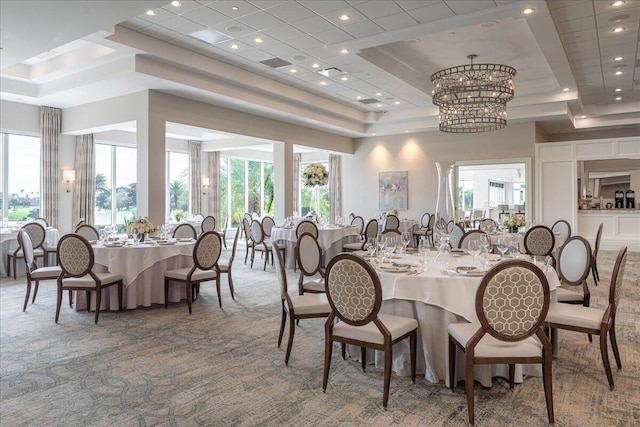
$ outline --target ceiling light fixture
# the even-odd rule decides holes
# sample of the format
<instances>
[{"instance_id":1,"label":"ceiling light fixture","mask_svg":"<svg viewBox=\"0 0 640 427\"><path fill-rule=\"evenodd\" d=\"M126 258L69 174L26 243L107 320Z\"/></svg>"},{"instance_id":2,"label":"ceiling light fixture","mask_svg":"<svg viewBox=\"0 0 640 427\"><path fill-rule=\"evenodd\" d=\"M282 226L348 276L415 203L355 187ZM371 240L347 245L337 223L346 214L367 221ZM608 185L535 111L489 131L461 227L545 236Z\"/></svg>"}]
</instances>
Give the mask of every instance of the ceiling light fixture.
<instances>
[{"instance_id":1,"label":"ceiling light fixture","mask_svg":"<svg viewBox=\"0 0 640 427\"><path fill-rule=\"evenodd\" d=\"M531 14L535 12L535 8L529 7L524 9L523 8L522 14L529 15L527 14Z\"/></svg>"},{"instance_id":2,"label":"ceiling light fixture","mask_svg":"<svg viewBox=\"0 0 640 427\"><path fill-rule=\"evenodd\" d=\"M325 86L327 84L326 81L321 81L320 84L321 85Z\"/></svg>"},{"instance_id":3,"label":"ceiling light fixture","mask_svg":"<svg viewBox=\"0 0 640 427\"><path fill-rule=\"evenodd\" d=\"M362 99L362 96L358 95L356 98L359 100Z\"/></svg>"},{"instance_id":4,"label":"ceiling light fixture","mask_svg":"<svg viewBox=\"0 0 640 427\"><path fill-rule=\"evenodd\" d=\"M621 75L625 72L618 70L620 71L617 71L613 74L617 75Z\"/></svg>"},{"instance_id":5,"label":"ceiling light fixture","mask_svg":"<svg viewBox=\"0 0 640 427\"><path fill-rule=\"evenodd\" d=\"M181 2L177 0L173 0L171 3L172 6L177 7L181 6Z\"/></svg>"},{"instance_id":6,"label":"ceiling light fixture","mask_svg":"<svg viewBox=\"0 0 640 427\"><path fill-rule=\"evenodd\" d=\"M621 61L625 58L622 56L616 56L618 57L614 57L614 61Z\"/></svg>"},{"instance_id":7,"label":"ceiling light fixture","mask_svg":"<svg viewBox=\"0 0 640 427\"><path fill-rule=\"evenodd\" d=\"M341 54L345 54L349 53L349 50L345 48L341 49L340 52Z\"/></svg>"},{"instance_id":8,"label":"ceiling light fixture","mask_svg":"<svg viewBox=\"0 0 640 427\"><path fill-rule=\"evenodd\" d=\"M339 17L340 20L343 21L348 21L350 18L351 17L347 14L341 14Z\"/></svg>"},{"instance_id":9,"label":"ceiling light fixture","mask_svg":"<svg viewBox=\"0 0 640 427\"><path fill-rule=\"evenodd\" d=\"M613 33L619 33L625 30L625 27L617 27L612 30Z\"/></svg>"},{"instance_id":10,"label":"ceiling light fixture","mask_svg":"<svg viewBox=\"0 0 640 427\"><path fill-rule=\"evenodd\" d=\"M345 75L345 77L343 77L342 76L341 81L348 81L348 79Z\"/></svg>"},{"instance_id":11,"label":"ceiling light fixture","mask_svg":"<svg viewBox=\"0 0 640 427\"><path fill-rule=\"evenodd\" d=\"M395 104L395 105L399 105L400 103L400 101L396 101Z\"/></svg>"},{"instance_id":12,"label":"ceiling light fixture","mask_svg":"<svg viewBox=\"0 0 640 427\"><path fill-rule=\"evenodd\" d=\"M618 1L614 1L611 3L609 4L613 7L617 7L621 6L626 2L623 0L616 0Z\"/></svg>"},{"instance_id":13,"label":"ceiling light fixture","mask_svg":"<svg viewBox=\"0 0 640 427\"><path fill-rule=\"evenodd\" d=\"M238 11L240 9L236 6L234 6L230 8L234 11Z\"/></svg>"},{"instance_id":14,"label":"ceiling light fixture","mask_svg":"<svg viewBox=\"0 0 640 427\"><path fill-rule=\"evenodd\" d=\"M382 107L382 104L376 104L376 107Z\"/></svg>"},{"instance_id":15,"label":"ceiling light fixture","mask_svg":"<svg viewBox=\"0 0 640 427\"><path fill-rule=\"evenodd\" d=\"M259 43L263 43L263 39L260 38L258 37L254 39L254 42Z\"/></svg>"},{"instance_id":16,"label":"ceiling light fixture","mask_svg":"<svg viewBox=\"0 0 640 427\"><path fill-rule=\"evenodd\" d=\"M563 91L566 92L570 91L570 88L564 88Z\"/></svg>"},{"instance_id":17,"label":"ceiling light fixture","mask_svg":"<svg viewBox=\"0 0 640 427\"><path fill-rule=\"evenodd\" d=\"M383 95L379 92L375 94L377 95L375 96L379 96Z\"/></svg>"},{"instance_id":18,"label":"ceiling light fixture","mask_svg":"<svg viewBox=\"0 0 640 427\"><path fill-rule=\"evenodd\" d=\"M236 44L232 44L231 47L231 49L237 50L238 49L238 45Z\"/></svg>"},{"instance_id":19,"label":"ceiling light fixture","mask_svg":"<svg viewBox=\"0 0 640 427\"><path fill-rule=\"evenodd\" d=\"M621 88L617 88L616 87L615 92L620 92L623 90Z\"/></svg>"},{"instance_id":20,"label":"ceiling light fixture","mask_svg":"<svg viewBox=\"0 0 640 427\"><path fill-rule=\"evenodd\" d=\"M315 68L319 68L320 66L319 64L315 63L311 65L313 66L311 67Z\"/></svg>"},{"instance_id":21,"label":"ceiling light fixture","mask_svg":"<svg viewBox=\"0 0 640 427\"><path fill-rule=\"evenodd\" d=\"M507 124L506 103L514 98L514 89L513 80L517 70L509 66L497 64L473 64L476 55L472 54L467 56L471 64L452 67L438 71L431 76L433 104L439 106L439 129L444 132L457 133L473 133L497 130L504 128Z\"/></svg>"},{"instance_id":22,"label":"ceiling light fixture","mask_svg":"<svg viewBox=\"0 0 640 427\"><path fill-rule=\"evenodd\" d=\"M152 10L147 10L146 13L146 15L151 16L155 16L155 12Z\"/></svg>"},{"instance_id":23,"label":"ceiling light fixture","mask_svg":"<svg viewBox=\"0 0 640 427\"><path fill-rule=\"evenodd\" d=\"M619 96L614 99L617 101L623 100L622 99L622 97Z\"/></svg>"},{"instance_id":24,"label":"ceiling light fixture","mask_svg":"<svg viewBox=\"0 0 640 427\"><path fill-rule=\"evenodd\" d=\"M292 73L296 73L297 71L297 69L290 69L289 71Z\"/></svg>"}]
</instances>

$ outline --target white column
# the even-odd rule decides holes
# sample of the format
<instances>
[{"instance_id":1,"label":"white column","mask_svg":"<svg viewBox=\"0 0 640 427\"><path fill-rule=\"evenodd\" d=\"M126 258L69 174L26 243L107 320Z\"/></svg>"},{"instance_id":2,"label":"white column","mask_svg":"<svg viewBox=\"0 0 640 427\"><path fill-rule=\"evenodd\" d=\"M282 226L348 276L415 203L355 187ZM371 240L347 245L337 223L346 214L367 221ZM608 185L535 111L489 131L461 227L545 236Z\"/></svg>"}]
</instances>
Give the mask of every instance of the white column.
<instances>
[{"instance_id":1,"label":"white column","mask_svg":"<svg viewBox=\"0 0 640 427\"><path fill-rule=\"evenodd\" d=\"M147 216L154 225L164 224L165 212L165 132L166 122L164 118L156 114L149 108L147 117L137 121L137 135L136 139L137 149L137 175L136 192L137 214L141 216Z\"/></svg>"},{"instance_id":2,"label":"white column","mask_svg":"<svg viewBox=\"0 0 640 427\"><path fill-rule=\"evenodd\" d=\"M274 219L276 223L282 224L287 216L292 215L293 209L293 144L288 142L274 144L273 158L274 166Z\"/></svg>"}]
</instances>

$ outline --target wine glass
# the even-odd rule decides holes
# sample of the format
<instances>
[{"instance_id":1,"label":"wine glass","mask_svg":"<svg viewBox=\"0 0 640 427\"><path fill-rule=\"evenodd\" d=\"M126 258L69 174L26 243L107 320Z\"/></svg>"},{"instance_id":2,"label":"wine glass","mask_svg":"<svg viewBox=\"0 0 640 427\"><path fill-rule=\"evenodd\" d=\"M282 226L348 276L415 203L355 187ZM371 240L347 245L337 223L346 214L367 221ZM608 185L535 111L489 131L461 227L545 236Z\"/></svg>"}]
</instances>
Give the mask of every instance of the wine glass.
<instances>
[{"instance_id":1,"label":"wine glass","mask_svg":"<svg viewBox=\"0 0 640 427\"><path fill-rule=\"evenodd\" d=\"M491 254L487 252L482 252L480 255L480 261L483 267L483 271L487 271L489 269L491 258Z\"/></svg>"},{"instance_id":2,"label":"wine glass","mask_svg":"<svg viewBox=\"0 0 640 427\"><path fill-rule=\"evenodd\" d=\"M509 242L507 238L503 236L502 236L498 238L498 242L497 247L501 254L501 259L504 259L505 254L507 251L509 246Z\"/></svg>"},{"instance_id":3,"label":"wine glass","mask_svg":"<svg viewBox=\"0 0 640 427\"><path fill-rule=\"evenodd\" d=\"M375 253L376 245L376 239L372 237L371 237L367 239L367 243L365 245L365 249L369 254L373 254Z\"/></svg>"},{"instance_id":4,"label":"wine glass","mask_svg":"<svg viewBox=\"0 0 640 427\"><path fill-rule=\"evenodd\" d=\"M398 254L403 254L404 244L402 240L402 236L400 235L394 238L395 244L395 253Z\"/></svg>"},{"instance_id":5,"label":"wine glass","mask_svg":"<svg viewBox=\"0 0 640 427\"><path fill-rule=\"evenodd\" d=\"M136 229L134 228L132 231L133 240L134 242L134 246L138 246L141 238L140 232Z\"/></svg>"},{"instance_id":6,"label":"wine glass","mask_svg":"<svg viewBox=\"0 0 640 427\"><path fill-rule=\"evenodd\" d=\"M382 262L384 261L384 257L386 253L384 250L385 248L385 244L386 242L384 237L380 236L377 240L377 254L382 257L381 263Z\"/></svg>"},{"instance_id":7,"label":"wine glass","mask_svg":"<svg viewBox=\"0 0 640 427\"><path fill-rule=\"evenodd\" d=\"M490 253L491 249L491 244L490 237L486 234L481 234L479 240L482 247L486 253Z\"/></svg>"},{"instance_id":8,"label":"wine glass","mask_svg":"<svg viewBox=\"0 0 640 427\"><path fill-rule=\"evenodd\" d=\"M410 232L402 232L401 237L401 241L403 245L403 252L406 253L406 250L408 246L411 241L411 237L409 233Z\"/></svg>"},{"instance_id":9,"label":"wine glass","mask_svg":"<svg viewBox=\"0 0 640 427\"><path fill-rule=\"evenodd\" d=\"M475 266L476 262L476 258L480 253L482 251L482 247L480 241L475 239L473 239L468 241L468 251L473 257L473 266Z\"/></svg>"}]
</instances>

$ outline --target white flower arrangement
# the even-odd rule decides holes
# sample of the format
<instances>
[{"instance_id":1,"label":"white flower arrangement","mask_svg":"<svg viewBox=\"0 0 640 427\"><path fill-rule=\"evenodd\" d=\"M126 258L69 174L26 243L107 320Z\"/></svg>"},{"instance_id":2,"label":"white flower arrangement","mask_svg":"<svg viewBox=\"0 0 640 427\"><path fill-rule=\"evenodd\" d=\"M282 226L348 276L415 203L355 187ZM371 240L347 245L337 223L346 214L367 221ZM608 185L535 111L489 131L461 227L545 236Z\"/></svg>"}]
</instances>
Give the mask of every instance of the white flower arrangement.
<instances>
[{"instance_id":1,"label":"white flower arrangement","mask_svg":"<svg viewBox=\"0 0 640 427\"><path fill-rule=\"evenodd\" d=\"M325 166L319 163L313 163L307 165L304 169L302 175L302 179L303 185L308 187L328 185L328 180L329 174Z\"/></svg>"},{"instance_id":2,"label":"white flower arrangement","mask_svg":"<svg viewBox=\"0 0 640 427\"><path fill-rule=\"evenodd\" d=\"M388 210L386 214L387 216L391 215L398 216L398 212L397 210L392 208L393 209Z\"/></svg>"},{"instance_id":3,"label":"white flower arrangement","mask_svg":"<svg viewBox=\"0 0 640 427\"><path fill-rule=\"evenodd\" d=\"M138 219L131 221L125 221L126 227L126 233L129 235L133 234L133 230L137 230L139 234L151 233L151 232L155 231L155 226L145 217L139 217Z\"/></svg>"},{"instance_id":4,"label":"white flower arrangement","mask_svg":"<svg viewBox=\"0 0 640 427\"><path fill-rule=\"evenodd\" d=\"M517 214L509 214L504 221L504 223L505 227L510 228L514 228L521 227L526 225L525 217L523 215Z\"/></svg>"}]
</instances>

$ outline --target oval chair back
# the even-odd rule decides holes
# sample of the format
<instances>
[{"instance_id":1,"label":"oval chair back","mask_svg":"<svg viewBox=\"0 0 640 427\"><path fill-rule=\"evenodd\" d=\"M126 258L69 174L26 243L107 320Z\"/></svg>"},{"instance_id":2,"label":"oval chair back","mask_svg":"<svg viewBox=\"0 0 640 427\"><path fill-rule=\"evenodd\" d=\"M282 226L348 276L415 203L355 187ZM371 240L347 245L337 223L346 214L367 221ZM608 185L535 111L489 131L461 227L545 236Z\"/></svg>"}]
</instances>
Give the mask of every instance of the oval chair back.
<instances>
[{"instance_id":1,"label":"oval chair back","mask_svg":"<svg viewBox=\"0 0 640 427\"><path fill-rule=\"evenodd\" d=\"M563 283L572 286L576 286L583 285L590 270L591 262L591 248L587 240L579 236L574 236L569 238L561 248L558 257L557 265L558 273Z\"/></svg>"},{"instance_id":2,"label":"oval chair back","mask_svg":"<svg viewBox=\"0 0 640 427\"><path fill-rule=\"evenodd\" d=\"M296 237L298 240L300 236L304 233L309 233L313 235L317 240L318 236L318 229L315 223L310 221L301 221L296 228Z\"/></svg>"},{"instance_id":3,"label":"oval chair back","mask_svg":"<svg viewBox=\"0 0 640 427\"><path fill-rule=\"evenodd\" d=\"M384 230L398 230L400 225L400 221L396 215L387 215L385 221L384 226Z\"/></svg>"},{"instance_id":4,"label":"oval chair back","mask_svg":"<svg viewBox=\"0 0 640 427\"><path fill-rule=\"evenodd\" d=\"M485 232L495 232L497 229L497 225L495 221L491 218L484 218L480 223L479 229Z\"/></svg>"},{"instance_id":5,"label":"oval chair back","mask_svg":"<svg viewBox=\"0 0 640 427\"><path fill-rule=\"evenodd\" d=\"M549 256L555 247L555 237L553 231L544 225L538 225L533 227L532 227L525 233L524 240L524 247L527 254L538 256Z\"/></svg>"},{"instance_id":6,"label":"oval chair back","mask_svg":"<svg viewBox=\"0 0 640 427\"><path fill-rule=\"evenodd\" d=\"M217 265L221 252L222 244L220 236L215 231L206 231L198 239L194 247L193 253L194 267L203 270L211 270Z\"/></svg>"},{"instance_id":7,"label":"oval chair back","mask_svg":"<svg viewBox=\"0 0 640 427\"><path fill-rule=\"evenodd\" d=\"M98 240L100 236L98 231L92 226L88 224L81 224L75 229L74 233L79 235L89 241Z\"/></svg>"},{"instance_id":8,"label":"oval chair back","mask_svg":"<svg viewBox=\"0 0 640 427\"><path fill-rule=\"evenodd\" d=\"M363 235L364 229L364 219L360 216L355 216L351 221L351 225L356 226L359 235Z\"/></svg>"},{"instance_id":9,"label":"oval chair back","mask_svg":"<svg viewBox=\"0 0 640 427\"><path fill-rule=\"evenodd\" d=\"M184 223L178 225L173 232L173 237L177 239L186 238L197 239L197 233L195 229L191 224Z\"/></svg>"},{"instance_id":10,"label":"oval chair back","mask_svg":"<svg viewBox=\"0 0 640 427\"><path fill-rule=\"evenodd\" d=\"M66 234L59 240L57 248L58 262L62 272L62 277L81 277L91 273L93 277L92 270L94 263L94 254L90 244L87 239L77 234Z\"/></svg>"},{"instance_id":11,"label":"oval chair back","mask_svg":"<svg viewBox=\"0 0 640 427\"><path fill-rule=\"evenodd\" d=\"M364 233L364 238L366 242L369 238L376 238L378 233L378 222L376 219L373 219L369 220L365 228Z\"/></svg>"},{"instance_id":12,"label":"oval chair back","mask_svg":"<svg viewBox=\"0 0 640 427\"><path fill-rule=\"evenodd\" d=\"M321 269L322 257L322 251L316 239L312 234L305 232L298 238L295 250L296 250L296 256L301 273L305 276L313 276Z\"/></svg>"},{"instance_id":13,"label":"oval chair back","mask_svg":"<svg viewBox=\"0 0 640 427\"><path fill-rule=\"evenodd\" d=\"M273 218L269 216L265 216L262 220L262 226L264 233L266 237L270 237L271 236L271 232L274 226L275 226L275 222Z\"/></svg>"},{"instance_id":14,"label":"oval chair back","mask_svg":"<svg viewBox=\"0 0 640 427\"><path fill-rule=\"evenodd\" d=\"M452 248L460 248L460 244L465 233L463 228L459 225L457 224L453 224L453 228L451 232L450 231L449 241Z\"/></svg>"},{"instance_id":15,"label":"oval chair back","mask_svg":"<svg viewBox=\"0 0 640 427\"><path fill-rule=\"evenodd\" d=\"M247 241L251 240L251 223L245 216L242 220L242 225L245 236L245 240Z\"/></svg>"},{"instance_id":16,"label":"oval chair back","mask_svg":"<svg viewBox=\"0 0 640 427\"><path fill-rule=\"evenodd\" d=\"M273 241L272 246L273 257L276 273L280 286L280 290L281 298L283 301L286 299L288 291L287 276L285 270L284 263L281 252L281 249L277 243Z\"/></svg>"},{"instance_id":17,"label":"oval chair back","mask_svg":"<svg viewBox=\"0 0 640 427\"><path fill-rule=\"evenodd\" d=\"M431 214L427 213L424 213L421 218L420 224L420 228L424 229L428 229L431 219Z\"/></svg>"},{"instance_id":18,"label":"oval chair back","mask_svg":"<svg viewBox=\"0 0 640 427\"><path fill-rule=\"evenodd\" d=\"M41 225L46 228L47 226L48 228L48 223L46 219L41 217L40 217L33 219L33 222L39 223Z\"/></svg>"},{"instance_id":19,"label":"oval chair back","mask_svg":"<svg viewBox=\"0 0 640 427\"><path fill-rule=\"evenodd\" d=\"M609 300L609 304L612 305L612 317L615 318L616 310L620 300L623 280L627 257L627 247L620 248L612 274L610 285Z\"/></svg>"},{"instance_id":20,"label":"oval chair back","mask_svg":"<svg viewBox=\"0 0 640 427\"><path fill-rule=\"evenodd\" d=\"M469 242L475 240L480 240L482 236L487 234L480 230L471 230L465 233L464 233L460 240L459 244L459 248L468 248Z\"/></svg>"},{"instance_id":21,"label":"oval chair back","mask_svg":"<svg viewBox=\"0 0 640 427\"><path fill-rule=\"evenodd\" d=\"M18 245L22 249L25 260L27 271L30 272L37 269L37 264L34 257L34 252L32 243L30 238L27 232L23 229L20 229L17 236Z\"/></svg>"},{"instance_id":22,"label":"oval chair back","mask_svg":"<svg viewBox=\"0 0 640 427\"><path fill-rule=\"evenodd\" d=\"M216 221L215 217L209 215L205 217L204 218L201 223L201 229L202 233L209 231L215 231Z\"/></svg>"},{"instance_id":23,"label":"oval chair back","mask_svg":"<svg viewBox=\"0 0 640 427\"><path fill-rule=\"evenodd\" d=\"M86 223L85 218L80 218L76 223L74 226L74 230L79 226Z\"/></svg>"},{"instance_id":24,"label":"oval chair back","mask_svg":"<svg viewBox=\"0 0 640 427\"><path fill-rule=\"evenodd\" d=\"M203 221L204 217L204 215L200 213L197 213L193 215L193 221L199 221L199 222Z\"/></svg>"},{"instance_id":25,"label":"oval chair back","mask_svg":"<svg viewBox=\"0 0 640 427\"><path fill-rule=\"evenodd\" d=\"M558 233L562 236L564 241L566 242L571 236L571 227L569 223L565 220L558 220L552 225L551 229L554 233Z\"/></svg>"},{"instance_id":26,"label":"oval chair back","mask_svg":"<svg viewBox=\"0 0 640 427\"><path fill-rule=\"evenodd\" d=\"M258 245L259 244L263 244L265 236L264 231L262 227L262 224L257 220L253 220L251 223L251 227L250 231L252 240L253 240L254 244Z\"/></svg>"},{"instance_id":27,"label":"oval chair back","mask_svg":"<svg viewBox=\"0 0 640 427\"><path fill-rule=\"evenodd\" d=\"M34 249L42 247L44 243L46 236L46 232L44 227L40 224L36 222L32 222L26 224L22 226L21 230L23 230L28 234L31 241Z\"/></svg>"}]
</instances>

